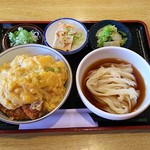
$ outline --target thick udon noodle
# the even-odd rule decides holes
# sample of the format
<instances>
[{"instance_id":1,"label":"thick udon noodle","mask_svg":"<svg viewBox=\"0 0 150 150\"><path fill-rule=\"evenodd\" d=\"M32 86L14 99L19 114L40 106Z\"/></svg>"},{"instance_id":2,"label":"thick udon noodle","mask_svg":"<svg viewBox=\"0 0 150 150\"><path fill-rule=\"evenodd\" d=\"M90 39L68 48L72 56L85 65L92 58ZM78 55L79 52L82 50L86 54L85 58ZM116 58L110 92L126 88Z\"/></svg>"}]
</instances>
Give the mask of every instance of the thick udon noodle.
<instances>
[{"instance_id":1,"label":"thick udon noodle","mask_svg":"<svg viewBox=\"0 0 150 150\"><path fill-rule=\"evenodd\" d=\"M98 69L94 70L90 72L86 79L86 85L89 90L92 94L95 99L103 106L102 109L107 112L112 113L119 114L123 114L131 112L131 109L137 104L137 100L139 96L139 92L140 91L136 90L137 85L135 76L133 74L133 69L131 64L125 64L109 63L105 63Z\"/></svg>"}]
</instances>

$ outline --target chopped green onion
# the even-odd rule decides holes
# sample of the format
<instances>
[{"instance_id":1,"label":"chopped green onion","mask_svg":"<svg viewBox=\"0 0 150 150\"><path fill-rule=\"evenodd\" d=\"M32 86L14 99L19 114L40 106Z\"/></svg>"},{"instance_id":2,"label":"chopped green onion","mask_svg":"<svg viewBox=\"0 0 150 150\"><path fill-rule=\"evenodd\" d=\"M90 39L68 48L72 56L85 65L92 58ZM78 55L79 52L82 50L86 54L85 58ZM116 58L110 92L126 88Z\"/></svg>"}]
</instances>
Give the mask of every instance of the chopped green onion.
<instances>
[{"instance_id":1,"label":"chopped green onion","mask_svg":"<svg viewBox=\"0 0 150 150\"><path fill-rule=\"evenodd\" d=\"M25 29L24 29L21 27L19 27L18 30L13 33L11 32L8 33L8 36L10 41L10 45L11 47L19 45L31 43L35 43L37 42L39 37L39 33L32 30L29 32Z\"/></svg>"},{"instance_id":2,"label":"chopped green onion","mask_svg":"<svg viewBox=\"0 0 150 150\"><path fill-rule=\"evenodd\" d=\"M58 67L46 67L45 70L46 72L50 71L55 72L60 72L60 68Z\"/></svg>"}]
</instances>

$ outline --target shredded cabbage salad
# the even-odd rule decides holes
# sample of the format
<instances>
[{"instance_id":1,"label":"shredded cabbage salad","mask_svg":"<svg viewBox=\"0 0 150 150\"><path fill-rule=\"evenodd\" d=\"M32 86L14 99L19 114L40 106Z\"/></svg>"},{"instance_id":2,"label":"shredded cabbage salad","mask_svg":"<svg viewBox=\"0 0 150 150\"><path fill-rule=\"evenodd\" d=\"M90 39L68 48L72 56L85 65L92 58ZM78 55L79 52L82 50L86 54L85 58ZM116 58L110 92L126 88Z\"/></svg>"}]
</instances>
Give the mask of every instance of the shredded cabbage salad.
<instances>
[{"instance_id":1,"label":"shredded cabbage salad","mask_svg":"<svg viewBox=\"0 0 150 150\"><path fill-rule=\"evenodd\" d=\"M105 26L96 33L96 36L98 40L97 41L97 47L110 46L110 45L113 46L122 46L126 43L127 39L127 37L126 33L122 32L123 31L118 31L116 27L114 26L116 25L108 25L106 26Z\"/></svg>"},{"instance_id":2,"label":"shredded cabbage salad","mask_svg":"<svg viewBox=\"0 0 150 150\"><path fill-rule=\"evenodd\" d=\"M8 33L8 37L10 42L10 45L11 47L24 44L35 43L38 41L39 37L39 33L32 30L30 32L25 29L24 29L21 27L19 27L18 30L13 33L11 32Z\"/></svg>"}]
</instances>

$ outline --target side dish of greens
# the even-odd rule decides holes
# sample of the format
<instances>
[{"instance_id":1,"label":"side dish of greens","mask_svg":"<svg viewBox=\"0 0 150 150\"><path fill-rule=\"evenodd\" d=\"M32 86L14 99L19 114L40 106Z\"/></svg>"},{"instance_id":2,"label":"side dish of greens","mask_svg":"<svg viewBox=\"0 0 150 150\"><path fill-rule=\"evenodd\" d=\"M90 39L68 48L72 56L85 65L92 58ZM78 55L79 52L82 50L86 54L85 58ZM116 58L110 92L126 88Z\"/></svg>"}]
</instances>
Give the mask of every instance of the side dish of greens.
<instances>
[{"instance_id":1,"label":"side dish of greens","mask_svg":"<svg viewBox=\"0 0 150 150\"><path fill-rule=\"evenodd\" d=\"M96 36L98 40L97 41L97 47L110 46L122 46L126 43L127 39L127 35L123 32L122 31L118 31L116 27L114 26L116 25L112 25L108 24L110 25L105 26L96 33Z\"/></svg>"},{"instance_id":2,"label":"side dish of greens","mask_svg":"<svg viewBox=\"0 0 150 150\"><path fill-rule=\"evenodd\" d=\"M28 30L21 28L23 27L19 27L18 30L13 33L14 32L10 32L9 31L8 36L10 43L10 45L11 47L24 44L35 43L38 41L39 37L39 33L32 30L30 31L26 31Z\"/></svg>"}]
</instances>

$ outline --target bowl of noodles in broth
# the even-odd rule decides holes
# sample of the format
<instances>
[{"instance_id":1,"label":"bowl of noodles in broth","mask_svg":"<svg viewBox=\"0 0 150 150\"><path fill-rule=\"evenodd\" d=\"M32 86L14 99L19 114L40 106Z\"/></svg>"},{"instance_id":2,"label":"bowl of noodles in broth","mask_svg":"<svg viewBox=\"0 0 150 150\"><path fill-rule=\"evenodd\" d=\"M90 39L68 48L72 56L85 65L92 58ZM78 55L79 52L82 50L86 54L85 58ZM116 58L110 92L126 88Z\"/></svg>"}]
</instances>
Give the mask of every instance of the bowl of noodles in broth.
<instances>
[{"instance_id":1,"label":"bowl of noodles in broth","mask_svg":"<svg viewBox=\"0 0 150 150\"><path fill-rule=\"evenodd\" d=\"M81 99L87 108L97 115L103 118L111 120L124 120L129 119L135 117L140 114L147 109L150 104L150 90L149 92L150 84L150 77L149 79L150 71L150 67L146 60L138 54L129 49L121 47L110 46L108 47L104 47L96 49L91 52L84 57L81 61L77 69L76 78L76 83L78 92Z\"/></svg>"},{"instance_id":2,"label":"bowl of noodles in broth","mask_svg":"<svg viewBox=\"0 0 150 150\"><path fill-rule=\"evenodd\" d=\"M16 46L5 51L1 53L0 58L0 116L0 120L12 124L22 124L35 122L45 118L52 114L62 106L66 100L70 92L72 84L72 72L70 66L68 62L61 54L54 50L46 46L38 44L24 44L26 45Z\"/></svg>"}]
</instances>

